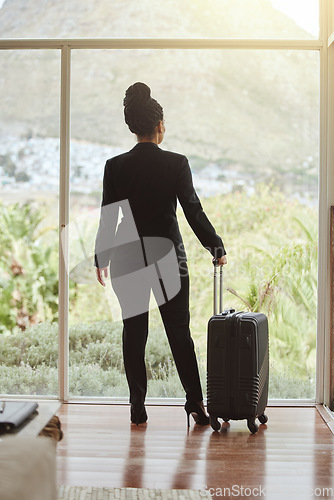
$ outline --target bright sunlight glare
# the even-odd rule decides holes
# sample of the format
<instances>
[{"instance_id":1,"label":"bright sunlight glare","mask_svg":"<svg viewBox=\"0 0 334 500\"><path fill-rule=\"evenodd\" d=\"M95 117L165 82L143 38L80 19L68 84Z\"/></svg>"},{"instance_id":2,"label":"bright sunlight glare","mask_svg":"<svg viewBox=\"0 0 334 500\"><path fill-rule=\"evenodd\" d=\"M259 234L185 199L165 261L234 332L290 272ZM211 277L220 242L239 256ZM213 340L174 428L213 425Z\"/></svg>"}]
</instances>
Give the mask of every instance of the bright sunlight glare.
<instances>
[{"instance_id":1,"label":"bright sunlight glare","mask_svg":"<svg viewBox=\"0 0 334 500\"><path fill-rule=\"evenodd\" d=\"M282 12L291 18L300 26L309 33L315 36L319 36L319 0L271 0L273 7L278 10Z\"/></svg>"}]
</instances>

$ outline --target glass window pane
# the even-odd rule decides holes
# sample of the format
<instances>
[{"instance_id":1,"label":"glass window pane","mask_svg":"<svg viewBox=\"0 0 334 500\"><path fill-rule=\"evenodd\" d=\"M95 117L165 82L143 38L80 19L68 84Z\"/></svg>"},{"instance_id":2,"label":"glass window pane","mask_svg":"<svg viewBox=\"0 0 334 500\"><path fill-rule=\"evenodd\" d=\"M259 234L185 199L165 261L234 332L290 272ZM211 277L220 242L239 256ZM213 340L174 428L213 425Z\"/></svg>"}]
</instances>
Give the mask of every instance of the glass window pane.
<instances>
[{"instance_id":1,"label":"glass window pane","mask_svg":"<svg viewBox=\"0 0 334 500\"><path fill-rule=\"evenodd\" d=\"M136 81L143 81L151 87L153 95L165 109L166 135L161 147L184 154L189 158L196 187L207 215L223 238L228 252L228 265L225 272L224 305L238 309L262 310L269 315L271 359L270 398L314 398L315 370L317 278L319 123L319 55L317 51L205 50L123 50L119 51L73 51L72 71L71 221L70 244L72 264L72 288L70 319L71 370L70 389L72 395L128 396L121 356L121 322L114 297L105 298L103 288L95 282L92 256L97 226L105 159L133 147L135 139L124 124L122 102L126 88ZM199 358L205 389L206 323L212 313L212 268L210 254L197 242L180 209L179 220L188 255L191 284L191 327ZM150 396L183 396L177 376L157 309L151 311L147 359ZM87 273L86 285L79 274Z\"/></svg>"},{"instance_id":2,"label":"glass window pane","mask_svg":"<svg viewBox=\"0 0 334 500\"><path fill-rule=\"evenodd\" d=\"M55 2L30 1L26 6L18 2L0 0L0 29L1 37L10 38L50 38L59 37L63 38L84 37L197 37L222 38L226 37L239 38L294 38L301 39L318 37L319 29L319 0L296 0L292 2L287 0L203 0L167 0L160 2L127 0L119 1L99 0L92 2L78 2L63 0Z\"/></svg>"},{"instance_id":3,"label":"glass window pane","mask_svg":"<svg viewBox=\"0 0 334 500\"><path fill-rule=\"evenodd\" d=\"M0 119L0 216L1 224L0 247L0 394L40 394L55 395L58 391L58 330L57 326L58 304L58 199L59 177L59 105L60 55L58 51L1 51L0 56L1 71L0 84L1 114Z\"/></svg>"}]
</instances>

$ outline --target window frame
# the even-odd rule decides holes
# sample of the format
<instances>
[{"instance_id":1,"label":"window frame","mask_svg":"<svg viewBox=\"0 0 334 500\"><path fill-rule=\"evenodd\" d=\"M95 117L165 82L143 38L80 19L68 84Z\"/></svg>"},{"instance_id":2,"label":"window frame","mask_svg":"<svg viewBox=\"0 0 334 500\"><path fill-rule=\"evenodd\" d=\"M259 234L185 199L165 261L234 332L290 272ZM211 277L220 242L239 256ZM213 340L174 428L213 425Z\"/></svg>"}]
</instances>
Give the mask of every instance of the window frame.
<instances>
[{"instance_id":1,"label":"window frame","mask_svg":"<svg viewBox=\"0 0 334 500\"><path fill-rule=\"evenodd\" d=\"M316 393L315 400L270 400L271 404L289 405L304 404L334 404L334 368L331 368L331 359L334 359L334 326L331 322L331 312L333 305L330 292L331 286L329 269L330 261L330 208L334 203L334 141L329 140L334 136L334 12L332 0L319 0L320 17L319 39L232 39L166 38L162 39L146 38L34 39L0 39L0 50L47 49L61 51L61 72L60 81L61 93L60 116L60 167L59 190L59 353L58 371L59 383L58 399L63 402L76 401L101 402L105 401L110 402L112 398L69 398L68 364L69 360L68 312L69 306L69 278L66 270L69 256L68 247L68 233L65 229L69 223L70 127L71 77L71 49L214 49L306 50L319 51L320 61L320 115L319 216L318 296L317 317L317 351L316 374ZM172 401L168 399L163 403Z\"/></svg>"}]
</instances>

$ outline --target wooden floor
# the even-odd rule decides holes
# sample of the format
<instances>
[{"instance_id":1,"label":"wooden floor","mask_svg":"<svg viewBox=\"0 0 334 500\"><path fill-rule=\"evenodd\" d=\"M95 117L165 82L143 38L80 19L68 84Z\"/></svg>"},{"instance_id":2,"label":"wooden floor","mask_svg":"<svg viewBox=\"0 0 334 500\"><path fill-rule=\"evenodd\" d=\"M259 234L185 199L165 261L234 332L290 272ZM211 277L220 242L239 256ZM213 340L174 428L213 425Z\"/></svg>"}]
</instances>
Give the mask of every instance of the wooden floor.
<instances>
[{"instance_id":1,"label":"wooden floor","mask_svg":"<svg viewBox=\"0 0 334 500\"><path fill-rule=\"evenodd\" d=\"M245 421L234 421L225 425L220 432L213 432L210 426L202 427L192 423L189 432L186 423L186 415L182 407L147 406L149 417L148 423L137 426L129 422L129 407L120 405L87 405L71 404L63 406L59 413L65 437L58 445L58 484L116 487L127 487L173 489L209 489L214 497L233 498L237 497L283 499L334 498L334 436L316 408L267 408L268 425L262 425L256 435L250 435Z\"/></svg>"}]
</instances>

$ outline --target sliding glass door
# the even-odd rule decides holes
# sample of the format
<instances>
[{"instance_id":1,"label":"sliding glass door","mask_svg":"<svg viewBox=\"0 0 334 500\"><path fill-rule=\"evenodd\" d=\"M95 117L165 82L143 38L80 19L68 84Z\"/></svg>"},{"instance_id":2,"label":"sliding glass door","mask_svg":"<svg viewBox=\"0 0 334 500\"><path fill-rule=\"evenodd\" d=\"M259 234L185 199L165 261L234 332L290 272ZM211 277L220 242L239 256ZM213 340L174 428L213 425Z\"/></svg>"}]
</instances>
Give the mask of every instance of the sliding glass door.
<instances>
[{"instance_id":1,"label":"sliding glass door","mask_svg":"<svg viewBox=\"0 0 334 500\"><path fill-rule=\"evenodd\" d=\"M1 114L0 121L0 218L1 224L0 247L0 394L21 394L56 395L58 391L58 220L59 174L59 150L60 52L53 50L28 51L0 51L1 76L0 81Z\"/></svg>"},{"instance_id":2,"label":"sliding glass door","mask_svg":"<svg viewBox=\"0 0 334 500\"><path fill-rule=\"evenodd\" d=\"M71 181L70 268L71 291L70 312L70 396L127 396L121 352L122 324L116 298L108 284L107 292L97 283L92 262L101 198L103 170L106 159L134 147L135 139L124 124L122 102L126 88L136 81L143 81L151 87L152 94L164 107L167 134L161 147L187 155L192 169L195 185L207 214L224 241L228 252L228 265L225 270L224 304L235 308L264 312L269 316L271 357L270 398L315 398L318 214L319 138L319 53L314 51L264 50L180 50L74 50L72 55L71 160ZM189 261L191 284L191 325L205 387L206 339L207 322L212 312L211 255L200 245L180 210L179 216ZM150 323L151 331L147 348L149 395L155 397L183 397L183 391L179 383L158 311L153 308ZM83 70L90 78L82 78Z\"/></svg>"}]
</instances>

